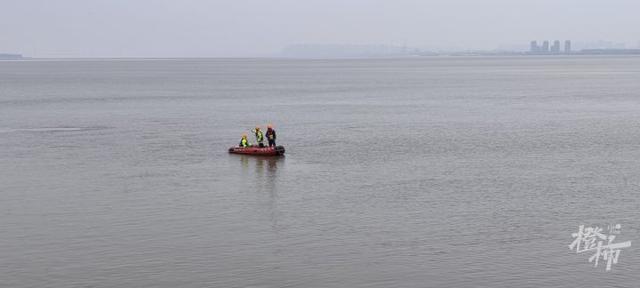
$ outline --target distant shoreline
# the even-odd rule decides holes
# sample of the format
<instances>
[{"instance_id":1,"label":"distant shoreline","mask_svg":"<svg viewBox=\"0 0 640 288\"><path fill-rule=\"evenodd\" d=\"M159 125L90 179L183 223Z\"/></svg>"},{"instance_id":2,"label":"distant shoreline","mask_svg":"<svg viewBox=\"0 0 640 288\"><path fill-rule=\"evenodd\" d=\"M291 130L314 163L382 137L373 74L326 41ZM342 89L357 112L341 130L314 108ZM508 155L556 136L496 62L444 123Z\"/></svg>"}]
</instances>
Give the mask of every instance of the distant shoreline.
<instances>
[{"instance_id":1,"label":"distant shoreline","mask_svg":"<svg viewBox=\"0 0 640 288\"><path fill-rule=\"evenodd\" d=\"M26 58L19 54L14 54L4 53L0 53L0 60L23 60Z\"/></svg>"},{"instance_id":2,"label":"distant shoreline","mask_svg":"<svg viewBox=\"0 0 640 288\"><path fill-rule=\"evenodd\" d=\"M298 57L276 56L246 57L66 57L62 58L48 57L39 58L35 57L7 58L0 58L0 61L7 62L16 61L116 61L169 61L192 60L289 60L360 60L407 59L459 58L480 58L484 57L491 58L509 57L514 58L565 58L582 57L587 58L594 57L640 57L640 53L622 54L624 53L599 53L544 54L536 54L523 52L521 53L497 53L493 54L469 53L458 53L431 55L400 55L378 56L364 56L360 57L356 56L346 57L325 57L321 56L315 57Z\"/></svg>"}]
</instances>

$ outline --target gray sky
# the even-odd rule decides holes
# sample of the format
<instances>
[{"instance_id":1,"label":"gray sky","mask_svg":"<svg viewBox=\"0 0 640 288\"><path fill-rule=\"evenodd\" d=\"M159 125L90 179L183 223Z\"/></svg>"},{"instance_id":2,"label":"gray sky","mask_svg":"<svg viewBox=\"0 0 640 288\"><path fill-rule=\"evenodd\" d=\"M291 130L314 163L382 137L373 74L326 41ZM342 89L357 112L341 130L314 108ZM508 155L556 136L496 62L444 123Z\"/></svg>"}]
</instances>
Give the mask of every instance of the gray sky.
<instances>
[{"instance_id":1,"label":"gray sky","mask_svg":"<svg viewBox=\"0 0 640 288\"><path fill-rule=\"evenodd\" d=\"M1 0L0 5L0 52L14 52L36 57L223 57L268 56L278 53L285 45L306 43L321 44L390 44L429 48L492 49L504 44L526 44L531 40L571 39L575 41L604 40L623 42L636 46L640 40L640 0L374 0L89 0Z\"/></svg>"}]
</instances>

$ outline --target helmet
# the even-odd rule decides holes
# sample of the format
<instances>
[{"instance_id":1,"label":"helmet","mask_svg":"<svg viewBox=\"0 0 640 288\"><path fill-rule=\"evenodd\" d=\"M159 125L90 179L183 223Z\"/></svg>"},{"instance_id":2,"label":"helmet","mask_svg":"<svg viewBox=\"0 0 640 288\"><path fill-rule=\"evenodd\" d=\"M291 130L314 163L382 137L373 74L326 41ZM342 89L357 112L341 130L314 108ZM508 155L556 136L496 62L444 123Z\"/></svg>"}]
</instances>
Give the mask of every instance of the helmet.
<instances>
[{"instance_id":1,"label":"helmet","mask_svg":"<svg viewBox=\"0 0 640 288\"><path fill-rule=\"evenodd\" d=\"M260 130L260 127L258 126L255 127L256 130Z\"/></svg>"},{"instance_id":2,"label":"helmet","mask_svg":"<svg viewBox=\"0 0 640 288\"><path fill-rule=\"evenodd\" d=\"M245 132L243 135L242 133L242 138L247 138L247 134Z\"/></svg>"}]
</instances>

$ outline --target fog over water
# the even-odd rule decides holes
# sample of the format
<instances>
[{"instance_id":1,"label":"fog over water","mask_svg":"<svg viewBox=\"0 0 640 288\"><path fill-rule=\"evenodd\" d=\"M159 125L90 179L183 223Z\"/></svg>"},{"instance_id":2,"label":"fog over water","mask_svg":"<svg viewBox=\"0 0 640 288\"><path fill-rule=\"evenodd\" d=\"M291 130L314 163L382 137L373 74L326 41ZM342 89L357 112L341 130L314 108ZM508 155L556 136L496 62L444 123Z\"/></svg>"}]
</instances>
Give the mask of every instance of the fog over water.
<instances>
[{"instance_id":1,"label":"fog over water","mask_svg":"<svg viewBox=\"0 0 640 288\"><path fill-rule=\"evenodd\" d=\"M561 40L570 39L579 42L601 40L627 43L631 47L637 46L640 39L639 0L540 0L536 1L504 0L313 0L277 0L273 1L251 0L236 1L206 0L175 1L171 0L98 0L94 1L76 0L4 0L0 5L0 52L13 52L35 57L246 57L278 55L282 48L292 44L379 44L415 47L429 49L492 49L517 45L526 46L530 40Z\"/></svg>"}]
</instances>

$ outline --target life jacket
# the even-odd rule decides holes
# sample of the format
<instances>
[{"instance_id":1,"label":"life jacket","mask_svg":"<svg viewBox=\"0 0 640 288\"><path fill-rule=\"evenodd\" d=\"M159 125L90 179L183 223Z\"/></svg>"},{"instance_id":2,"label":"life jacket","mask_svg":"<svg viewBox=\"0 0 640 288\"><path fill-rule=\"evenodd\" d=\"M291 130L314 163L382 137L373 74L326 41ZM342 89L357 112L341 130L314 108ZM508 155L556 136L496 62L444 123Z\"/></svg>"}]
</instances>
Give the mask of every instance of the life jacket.
<instances>
[{"instance_id":1,"label":"life jacket","mask_svg":"<svg viewBox=\"0 0 640 288\"><path fill-rule=\"evenodd\" d=\"M267 138L270 140L275 140L276 136L275 131L273 129L269 128L266 133Z\"/></svg>"},{"instance_id":2,"label":"life jacket","mask_svg":"<svg viewBox=\"0 0 640 288\"><path fill-rule=\"evenodd\" d=\"M239 145L241 147L247 147L249 146L248 141L246 138L242 138Z\"/></svg>"},{"instance_id":3,"label":"life jacket","mask_svg":"<svg viewBox=\"0 0 640 288\"><path fill-rule=\"evenodd\" d=\"M258 130L254 130L255 132L257 142L263 142L264 138L264 136L262 132L263 131Z\"/></svg>"}]
</instances>

